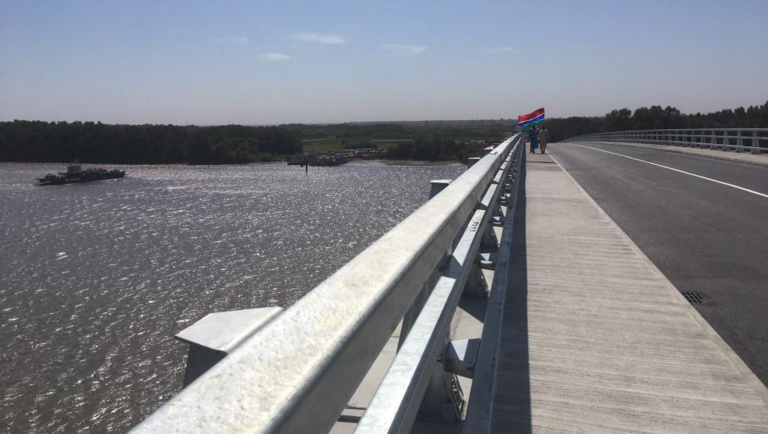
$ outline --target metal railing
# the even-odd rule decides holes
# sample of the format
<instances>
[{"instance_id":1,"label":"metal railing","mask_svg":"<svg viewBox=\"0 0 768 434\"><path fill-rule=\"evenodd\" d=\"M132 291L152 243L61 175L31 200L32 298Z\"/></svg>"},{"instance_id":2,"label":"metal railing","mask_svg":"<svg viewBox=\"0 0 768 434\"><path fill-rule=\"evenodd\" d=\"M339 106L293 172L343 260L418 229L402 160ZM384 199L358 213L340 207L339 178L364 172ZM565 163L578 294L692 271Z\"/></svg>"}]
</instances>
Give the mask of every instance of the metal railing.
<instances>
[{"instance_id":1,"label":"metal railing","mask_svg":"<svg viewBox=\"0 0 768 434\"><path fill-rule=\"evenodd\" d=\"M673 146L690 147L728 151L743 152L750 152L754 154L768 153L768 128L725 128L719 129L711 128L709 129L671 129L624 131L592 134L570 138L566 141L618 141L634 143L661 144Z\"/></svg>"},{"instance_id":2,"label":"metal railing","mask_svg":"<svg viewBox=\"0 0 768 434\"><path fill-rule=\"evenodd\" d=\"M137 433L244 432L296 433L327 432L333 425L399 323L409 310L421 308L392 366L358 426L358 432L404 432L409 430L422 399L448 346L447 331L459 297L471 273L483 235L498 206L499 195L512 189L511 173L517 173L523 146L522 136L518 134L502 143L420 208L296 303L245 340L233 351L132 430Z\"/></svg>"}]
</instances>

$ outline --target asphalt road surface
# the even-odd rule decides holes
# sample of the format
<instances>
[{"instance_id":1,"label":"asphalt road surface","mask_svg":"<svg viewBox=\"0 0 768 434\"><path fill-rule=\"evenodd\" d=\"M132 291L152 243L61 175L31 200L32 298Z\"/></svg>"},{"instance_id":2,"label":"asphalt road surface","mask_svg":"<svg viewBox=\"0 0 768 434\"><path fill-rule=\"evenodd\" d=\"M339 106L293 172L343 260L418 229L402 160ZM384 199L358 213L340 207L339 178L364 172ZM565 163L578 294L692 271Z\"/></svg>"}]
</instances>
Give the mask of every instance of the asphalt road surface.
<instances>
[{"instance_id":1,"label":"asphalt road surface","mask_svg":"<svg viewBox=\"0 0 768 434\"><path fill-rule=\"evenodd\" d=\"M704 294L707 303L693 305L764 383L768 385L768 167L745 164L642 148L601 143L556 143L549 145L548 151L574 178L681 292L694 291Z\"/></svg>"}]
</instances>

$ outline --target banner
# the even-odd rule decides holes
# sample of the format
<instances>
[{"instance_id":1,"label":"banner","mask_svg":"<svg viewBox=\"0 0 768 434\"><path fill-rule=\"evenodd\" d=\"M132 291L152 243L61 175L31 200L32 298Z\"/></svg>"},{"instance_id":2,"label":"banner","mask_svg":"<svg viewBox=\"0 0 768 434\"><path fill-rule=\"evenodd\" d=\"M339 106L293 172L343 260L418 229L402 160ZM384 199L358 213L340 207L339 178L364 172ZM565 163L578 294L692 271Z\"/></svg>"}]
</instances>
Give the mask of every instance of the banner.
<instances>
[{"instance_id":1,"label":"banner","mask_svg":"<svg viewBox=\"0 0 768 434\"><path fill-rule=\"evenodd\" d=\"M527 127L544 121L545 117L545 108L539 108L533 112L526 115L520 115L518 118L518 127L522 129Z\"/></svg>"}]
</instances>

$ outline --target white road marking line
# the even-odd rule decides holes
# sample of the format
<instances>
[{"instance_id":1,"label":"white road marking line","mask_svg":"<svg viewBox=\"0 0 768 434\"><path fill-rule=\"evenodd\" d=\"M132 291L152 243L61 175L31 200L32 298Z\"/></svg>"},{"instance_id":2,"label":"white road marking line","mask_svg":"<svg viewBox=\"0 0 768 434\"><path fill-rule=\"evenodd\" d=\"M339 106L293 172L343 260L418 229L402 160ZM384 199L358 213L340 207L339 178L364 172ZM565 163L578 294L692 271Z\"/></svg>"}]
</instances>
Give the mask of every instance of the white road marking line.
<instances>
[{"instance_id":1,"label":"white road marking line","mask_svg":"<svg viewBox=\"0 0 768 434\"><path fill-rule=\"evenodd\" d=\"M601 149L583 145L573 144L573 146L581 147L619 156L640 162L663 168L695 177L737 189L760 196L764 198L768 198L768 195L749 189L739 186L714 179L688 172L678 169L643 160L625 155Z\"/></svg>"}]
</instances>

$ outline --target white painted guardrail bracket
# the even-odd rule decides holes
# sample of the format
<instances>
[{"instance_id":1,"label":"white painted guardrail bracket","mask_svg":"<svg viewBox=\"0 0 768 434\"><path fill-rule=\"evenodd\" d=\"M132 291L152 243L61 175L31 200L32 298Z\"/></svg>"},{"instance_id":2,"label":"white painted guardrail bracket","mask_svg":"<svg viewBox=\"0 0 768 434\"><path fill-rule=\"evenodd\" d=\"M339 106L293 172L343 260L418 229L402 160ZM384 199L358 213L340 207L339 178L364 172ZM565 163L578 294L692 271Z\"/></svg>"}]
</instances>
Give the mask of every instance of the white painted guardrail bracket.
<instances>
[{"instance_id":1,"label":"white painted guardrail bracket","mask_svg":"<svg viewBox=\"0 0 768 434\"><path fill-rule=\"evenodd\" d=\"M493 252L487 252L483 253L479 253L479 264L480 268L485 269L491 270L495 269L497 257L497 253Z\"/></svg>"},{"instance_id":2,"label":"white painted guardrail bracket","mask_svg":"<svg viewBox=\"0 0 768 434\"><path fill-rule=\"evenodd\" d=\"M220 312L210 314L175 335L176 339L189 344L189 349L183 383L183 387L187 386L221 360L241 343L279 315L284 309L280 307L268 307L233 311Z\"/></svg>"},{"instance_id":3,"label":"white painted guardrail bracket","mask_svg":"<svg viewBox=\"0 0 768 434\"><path fill-rule=\"evenodd\" d=\"M481 339L477 338L473 339L452 340L446 345L445 354L443 360L444 369L448 372L468 378L474 378L475 368L481 342Z\"/></svg>"},{"instance_id":4,"label":"white painted guardrail bracket","mask_svg":"<svg viewBox=\"0 0 768 434\"><path fill-rule=\"evenodd\" d=\"M500 194L498 199L498 203L501 205L507 205L508 203L509 195L505 192L502 193L504 194Z\"/></svg>"}]
</instances>

